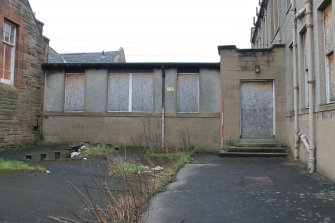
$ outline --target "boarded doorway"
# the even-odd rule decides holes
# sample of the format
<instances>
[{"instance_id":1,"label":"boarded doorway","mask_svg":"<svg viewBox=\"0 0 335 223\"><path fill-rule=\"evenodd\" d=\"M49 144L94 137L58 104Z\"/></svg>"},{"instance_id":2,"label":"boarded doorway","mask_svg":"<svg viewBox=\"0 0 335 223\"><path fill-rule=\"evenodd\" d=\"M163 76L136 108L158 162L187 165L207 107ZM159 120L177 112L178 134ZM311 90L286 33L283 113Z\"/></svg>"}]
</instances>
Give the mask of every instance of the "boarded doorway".
<instances>
[{"instance_id":1,"label":"boarded doorway","mask_svg":"<svg viewBox=\"0 0 335 223\"><path fill-rule=\"evenodd\" d=\"M273 81L255 81L251 82L241 82L241 138L246 139L269 139L274 137L274 94Z\"/></svg>"}]
</instances>

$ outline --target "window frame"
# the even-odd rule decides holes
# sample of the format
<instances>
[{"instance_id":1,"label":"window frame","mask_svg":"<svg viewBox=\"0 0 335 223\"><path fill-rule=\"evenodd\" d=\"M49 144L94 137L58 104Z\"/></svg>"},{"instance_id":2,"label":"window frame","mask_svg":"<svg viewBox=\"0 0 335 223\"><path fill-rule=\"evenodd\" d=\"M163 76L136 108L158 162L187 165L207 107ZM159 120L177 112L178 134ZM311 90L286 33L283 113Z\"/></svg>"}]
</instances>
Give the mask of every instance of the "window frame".
<instances>
[{"instance_id":1,"label":"window frame","mask_svg":"<svg viewBox=\"0 0 335 223\"><path fill-rule=\"evenodd\" d=\"M85 112L86 102L86 85L87 77L86 72L67 72L65 73L64 90L64 112L70 113L73 112ZM83 102L83 106L82 110L67 110L67 83L68 83L67 79L68 75L83 75L84 77L84 83Z\"/></svg>"},{"instance_id":2,"label":"window frame","mask_svg":"<svg viewBox=\"0 0 335 223\"><path fill-rule=\"evenodd\" d=\"M331 11L327 13L332 17L327 20L331 22L330 26L333 26L332 3L332 1L327 1L323 6L321 10L322 10L323 24L322 23L323 33L324 54L325 73L326 91L326 103L329 104L334 104L335 102L335 98L331 99L331 86L330 76L331 78L330 63L329 58L332 54L332 60L333 66L335 65L334 56L334 42L330 47L328 46L327 48L327 40L326 15L326 11L328 7L331 7ZM330 38L332 42L333 39L333 28L332 29ZM334 72L333 75L335 75Z\"/></svg>"},{"instance_id":3,"label":"window frame","mask_svg":"<svg viewBox=\"0 0 335 223\"><path fill-rule=\"evenodd\" d=\"M330 84L330 71L329 58L331 54L333 59L334 60L334 51L332 51L326 55L325 61L325 65L326 81L326 96L327 104L334 104L335 102L335 98L332 100L330 97L331 93ZM333 67L334 65L334 61L333 62ZM335 75L334 73L333 75Z\"/></svg>"},{"instance_id":4,"label":"window frame","mask_svg":"<svg viewBox=\"0 0 335 223\"><path fill-rule=\"evenodd\" d=\"M107 90L107 112L114 113L153 113L154 111L154 77L153 73L149 72L110 72L108 73ZM111 87L109 82L112 75L127 75L128 77L128 99L127 97L128 103L128 110L126 111L120 111L110 110L109 102L110 98L110 92L109 90ZM133 77L137 75L148 75L152 78L151 101L151 108L147 111L138 111L133 109Z\"/></svg>"},{"instance_id":5,"label":"window frame","mask_svg":"<svg viewBox=\"0 0 335 223\"><path fill-rule=\"evenodd\" d=\"M3 23L3 30L2 32L3 36L2 41L3 45L2 52L2 63L1 70L0 83L8 84L9 85L13 85L14 83L15 62L15 56L17 36L17 25L9 21L5 20ZM4 79L6 70L5 69L6 59L6 55L8 55L8 53L10 53L10 70L8 71L10 76L10 79ZM6 24L10 29L9 32L5 32L5 28ZM5 36L9 36L9 40L7 41ZM10 48L10 52L8 52L7 51L8 48Z\"/></svg>"},{"instance_id":6,"label":"window frame","mask_svg":"<svg viewBox=\"0 0 335 223\"><path fill-rule=\"evenodd\" d=\"M200 112L200 73L198 72L181 72L177 74L177 106L177 113L182 114L199 114ZM197 77L197 84L198 82L197 89L197 110L196 112L184 111L179 111L179 76L182 75L196 75Z\"/></svg>"}]
</instances>

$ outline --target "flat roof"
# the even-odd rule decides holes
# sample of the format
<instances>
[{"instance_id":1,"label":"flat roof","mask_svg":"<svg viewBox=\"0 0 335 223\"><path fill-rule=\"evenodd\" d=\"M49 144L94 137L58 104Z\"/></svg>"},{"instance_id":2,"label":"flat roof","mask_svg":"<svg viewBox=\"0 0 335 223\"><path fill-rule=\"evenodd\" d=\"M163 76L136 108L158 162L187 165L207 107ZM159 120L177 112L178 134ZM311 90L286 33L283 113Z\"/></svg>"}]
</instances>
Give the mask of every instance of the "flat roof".
<instances>
[{"instance_id":1,"label":"flat roof","mask_svg":"<svg viewBox=\"0 0 335 223\"><path fill-rule=\"evenodd\" d=\"M167 69L176 68L200 68L215 69L220 70L220 62L214 63L201 63L196 62L194 63L190 62L184 63L186 62L146 62L144 63L45 63L41 65L44 70L53 69L67 69L71 68L92 69L148 69L159 68L159 69L163 68Z\"/></svg>"}]
</instances>

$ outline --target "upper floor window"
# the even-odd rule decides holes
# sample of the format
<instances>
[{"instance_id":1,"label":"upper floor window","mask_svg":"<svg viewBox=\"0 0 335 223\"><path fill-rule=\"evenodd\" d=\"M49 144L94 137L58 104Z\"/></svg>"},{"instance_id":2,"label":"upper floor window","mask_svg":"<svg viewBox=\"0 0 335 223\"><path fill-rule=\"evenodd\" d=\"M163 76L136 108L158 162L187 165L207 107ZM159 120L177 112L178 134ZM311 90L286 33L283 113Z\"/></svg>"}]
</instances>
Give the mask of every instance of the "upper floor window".
<instances>
[{"instance_id":1,"label":"upper floor window","mask_svg":"<svg viewBox=\"0 0 335 223\"><path fill-rule=\"evenodd\" d=\"M1 64L0 83L4 83L12 85L14 80L15 55L16 39L16 30L17 30L15 25L9 22L5 21L3 25L3 41L2 39L3 44L2 53Z\"/></svg>"},{"instance_id":2,"label":"upper floor window","mask_svg":"<svg viewBox=\"0 0 335 223\"><path fill-rule=\"evenodd\" d=\"M199 74L197 73L178 73L178 81L177 79L178 84L177 88L178 102L178 112L183 113L195 113L199 112Z\"/></svg>"},{"instance_id":3,"label":"upper floor window","mask_svg":"<svg viewBox=\"0 0 335 223\"><path fill-rule=\"evenodd\" d=\"M330 3L324 8L323 13L324 41L326 69L326 92L327 102L330 103L335 102L335 83L334 62L334 54L333 37L333 33L332 12L332 4Z\"/></svg>"},{"instance_id":4,"label":"upper floor window","mask_svg":"<svg viewBox=\"0 0 335 223\"><path fill-rule=\"evenodd\" d=\"M302 74L302 80L304 80L304 96L305 108L309 108L309 94L308 73L308 56L307 37L306 32L305 30L302 34L301 32L301 45L302 49L301 60L302 65L301 67L302 71L301 76Z\"/></svg>"},{"instance_id":5,"label":"upper floor window","mask_svg":"<svg viewBox=\"0 0 335 223\"><path fill-rule=\"evenodd\" d=\"M279 16L280 6L278 0L273 0L273 4L272 11L273 15L272 16L273 20L273 24L274 34L274 36L279 28L280 23L279 20Z\"/></svg>"}]
</instances>

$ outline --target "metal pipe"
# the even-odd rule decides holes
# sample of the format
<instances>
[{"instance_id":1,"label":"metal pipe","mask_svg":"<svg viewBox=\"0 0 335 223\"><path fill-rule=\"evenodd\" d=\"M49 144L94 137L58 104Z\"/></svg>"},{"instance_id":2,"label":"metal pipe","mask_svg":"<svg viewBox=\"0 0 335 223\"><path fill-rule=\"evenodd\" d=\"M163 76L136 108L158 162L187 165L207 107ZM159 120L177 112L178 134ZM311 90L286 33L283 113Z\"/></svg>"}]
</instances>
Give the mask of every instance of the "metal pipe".
<instances>
[{"instance_id":1,"label":"metal pipe","mask_svg":"<svg viewBox=\"0 0 335 223\"><path fill-rule=\"evenodd\" d=\"M309 109L309 133L310 151L308 161L308 168L310 173L313 173L315 170L315 154L314 127L314 82L315 84L314 77L314 73L313 75L314 70L313 63L314 63L312 54L313 46L312 38L313 34L312 11L312 0L306 0L305 2L306 14L306 23L307 33L308 65L308 87Z\"/></svg>"},{"instance_id":2,"label":"metal pipe","mask_svg":"<svg viewBox=\"0 0 335 223\"><path fill-rule=\"evenodd\" d=\"M293 42L293 79L294 109L294 137L295 141L294 148L294 159L297 160L299 159L299 135L298 137L299 132L298 111L298 104L299 88L297 74L297 53L297 24L296 9L295 0L291 0L292 8L291 10L292 14L292 22Z\"/></svg>"},{"instance_id":3,"label":"metal pipe","mask_svg":"<svg viewBox=\"0 0 335 223\"><path fill-rule=\"evenodd\" d=\"M307 140L306 135L307 134L299 133L298 137L299 137L300 142L303 142L301 143L305 146L304 147L308 154L311 152L310 146Z\"/></svg>"},{"instance_id":4,"label":"metal pipe","mask_svg":"<svg viewBox=\"0 0 335 223\"><path fill-rule=\"evenodd\" d=\"M297 17L295 18L299 18L299 19L305 16L306 12L306 7L302 8L298 13L297 12L295 16Z\"/></svg>"},{"instance_id":5,"label":"metal pipe","mask_svg":"<svg viewBox=\"0 0 335 223\"><path fill-rule=\"evenodd\" d=\"M166 76L164 66L162 66L162 105L161 109L162 114L161 119L161 148L164 149L165 149L165 106L165 78Z\"/></svg>"}]
</instances>

